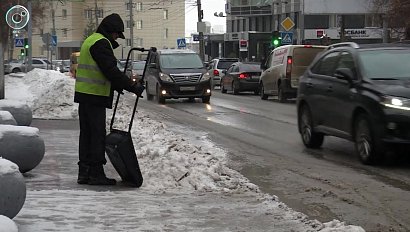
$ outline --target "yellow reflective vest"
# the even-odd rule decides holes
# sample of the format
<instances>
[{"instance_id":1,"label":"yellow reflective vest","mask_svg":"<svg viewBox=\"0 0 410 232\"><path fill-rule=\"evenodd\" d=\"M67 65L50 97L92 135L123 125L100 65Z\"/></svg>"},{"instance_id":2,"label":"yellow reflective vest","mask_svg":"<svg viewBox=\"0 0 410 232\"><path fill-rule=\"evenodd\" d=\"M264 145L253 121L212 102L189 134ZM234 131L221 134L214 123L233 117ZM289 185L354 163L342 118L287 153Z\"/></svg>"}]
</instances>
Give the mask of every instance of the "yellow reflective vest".
<instances>
[{"instance_id":1,"label":"yellow reflective vest","mask_svg":"<svg viewBox=\"0 0 410 232\"><path fill-rule=\"evenodd\" d=\"M94 33L86 39L83 44L80 51L80 58L78 64L76 75L75 91L77 92L94 95L101 96L110 96L111 84L109 80L105 77L92 57L90 53L90 47L98 41L102 39L106 39L110 44L112 48L112 46L108 39L99 33Z\"/></svg>"}]
</instances>

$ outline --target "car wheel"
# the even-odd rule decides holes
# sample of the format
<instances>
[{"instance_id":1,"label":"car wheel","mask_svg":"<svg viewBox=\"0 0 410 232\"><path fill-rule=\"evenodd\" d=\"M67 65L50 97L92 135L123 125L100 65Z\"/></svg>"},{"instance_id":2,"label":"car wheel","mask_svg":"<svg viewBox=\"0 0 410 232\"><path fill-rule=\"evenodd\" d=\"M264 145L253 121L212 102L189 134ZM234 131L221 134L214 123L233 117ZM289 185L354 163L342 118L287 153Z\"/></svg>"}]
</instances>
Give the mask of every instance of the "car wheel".
<instances>
[{"instance_id":1,"label":"car wheel","mask_svg":"<svg viewBox=\"0 0 410 232\"><path fill-rule=\"evenodd\" d=\"M224 87L223 83L221 82L220 86L222 94L223 93L227 93L227 91Z\"/></svg>"},{"instance_id":2,"label":"car wheel","mask_svg":"<svg viewBox=\"0 0 410 232\"><path fill-rule=\"evenodd\" d=\"M238 95L239 93L239 89L235 87L235 82L232 82L232 90L234 95Z\"/></svg>"},{"instance_id":3,"label":"car wheel","mask_svg":"<svg viewBox=\"0 0 410 232\"><path fill-rule=\"evenodd\" d=\"M284 93L282 85L280 84L278 87L278 100L281 104L282 103L286 102L287 98L285 94Z\"/></svg>"},{"instance_id":4,"label":"car wheel","mask_svg":"<svg viewBox=\"0 0 410 232\"><path fill-rule=\"evenodd\" d=\"M22 71L18 68L14 68L12 71L12 73L17 73Z\"/></svg>"},{"instance_id":5,"label":"car wheel","mask_svg":"<svg viewBox=\"0 0 410 232\"><path fill-rule=\"evenodd\" d=\"M262 100L266 100L268 97L268 95L264 94L264 86L262 82L261 82L259 86L259 91L260 97Z\"/></svg>"},{"instance_id":6,"label":"car wheel","mask_svg":"<svg viewBox=\"0 0 410 232\"><path fill-rule=\"evenodd\" d=\"M148 83L147 81L145 85L146 87L146 92L147 100L152 101L154 96L149 92Z\"/></svg>"},{"instance_id":7,"label":"car wheel","mask_svg":"<svg viewBox=\"0 0 410 232\"><path fill-rule=\"evenodd\" d=\"M367 115L361 114L356 118L355 123L355 132L354 139L356 150L360 160L364 164L373 164L381 160L384 149L384 145L380 145L376 148L376 143L374 139L375 138L371 124L371 123Z\"/></svg>"},{"instance_id":8,"label":"car wheel","mask_svg":"<svg viewBox=\"0 0 410 232\"><path fill-rule=\"evenodd\" d=\"M159 85L157 85L156 92L157 102L160 104L165 104L165 98L161 96L161 93Z\"/></svg>"},{"instance_id":9,"label":"car wheel","mask_svg":"<svg viewBox=\"0 0 410 232\"><path fill-rule=\"evenodd\" d=\"M299 129L304 145L309 148L320 148L323 143L324 139L324 135L325 134L321 133L314 132L313 127L313 121L311 113L309 108L307 105L303 105L305 106L302 106L300 111L298 115L298 123Z\"/></svg>"},{"instance_id":10,"label":"car wheel","mask_svg":"<svg viewBox=\"0 0 410 232\"><path fill-rule=\"evenodd\" d=\"M204 96L206 97L202 97L202 101L203 103L207 103L207 105L210 101L210 96Z\"/></svg>"}]
</instances>

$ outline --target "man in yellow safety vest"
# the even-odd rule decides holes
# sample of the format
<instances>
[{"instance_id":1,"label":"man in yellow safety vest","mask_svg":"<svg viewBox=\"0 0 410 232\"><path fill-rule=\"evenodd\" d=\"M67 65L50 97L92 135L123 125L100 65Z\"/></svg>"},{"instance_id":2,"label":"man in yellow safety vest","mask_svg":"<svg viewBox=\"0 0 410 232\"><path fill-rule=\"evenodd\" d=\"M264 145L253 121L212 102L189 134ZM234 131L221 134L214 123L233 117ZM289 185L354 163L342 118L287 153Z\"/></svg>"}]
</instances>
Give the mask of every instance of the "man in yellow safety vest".
<instances>
[{"instance_id":1,"label":"man in yellow safety vest","mask_svg":"<svg viewBox=\"0 0 410 232\"><path fill-rule=\"evenodd\" d=\"M117 60L112 50L120 46L116 41L119 38L125 39L124 33L124 24L121 18L118 14L111 14L103 19L95 32L84 41L81 47L80 56L76 73L76 77L74 101L80 105L78 109L80 125L79 148L79 170L77 184L102 185L115 185L117 180L106 177L103 166L107 162L105 158L106 116L106 108L112 108L114 90L120 92L124 89L140 96L144 90L142 83L135 83L117 68Z\"/></svg>"}]
</instances>

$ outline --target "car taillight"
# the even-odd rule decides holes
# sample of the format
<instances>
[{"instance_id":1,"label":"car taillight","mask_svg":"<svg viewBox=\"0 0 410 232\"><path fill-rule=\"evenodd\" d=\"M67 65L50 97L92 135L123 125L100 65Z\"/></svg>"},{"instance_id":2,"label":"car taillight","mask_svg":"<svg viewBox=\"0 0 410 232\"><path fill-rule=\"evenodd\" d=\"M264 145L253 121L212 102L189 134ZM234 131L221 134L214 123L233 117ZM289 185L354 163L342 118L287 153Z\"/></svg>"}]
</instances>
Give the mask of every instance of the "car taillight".
<instances>
[{"instance_id":1,"label":"car taillight","mask_svg":"<svg viewBox=\"0 0 410 232\"><path fill-rule=\"evenodd\" d=\"M219 76L219 71L218 70L214 70L213 73L214 76Z\"/></svg>"},{"instance_id":2,"label":"car taillight","mask_svg":"<svg viewBox=\"0 0 410 232\"><path fill-rule=\"evenodd\" d=\"M293 60L291 56L288 56L287 59L286 74L286 78L290 78L289 79L291 78L291 74L292 68Z\"/></svg>"},{"instance_id":3,"label":"car taillight","mask_svg":"<svg viewBox=\"0 0 410 232\"><path fill-rule=\"evenodd\" d=\"M240 79L244 79L250 77L250 74L248 73L241 73L239 76Z\"/></svg>"}]
</instances>

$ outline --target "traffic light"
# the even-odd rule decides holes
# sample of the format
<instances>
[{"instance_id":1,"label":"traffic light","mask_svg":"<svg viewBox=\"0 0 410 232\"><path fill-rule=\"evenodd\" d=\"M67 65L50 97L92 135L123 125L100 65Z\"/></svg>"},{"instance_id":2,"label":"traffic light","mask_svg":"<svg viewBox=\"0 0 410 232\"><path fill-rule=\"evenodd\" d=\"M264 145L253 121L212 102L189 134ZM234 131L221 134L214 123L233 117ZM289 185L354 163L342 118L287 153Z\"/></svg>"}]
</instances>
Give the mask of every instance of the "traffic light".
<instances>
[{"instance_id":1,"label":"traffic light","mask_svg":"<svg viewBox=\"0 0 410 232\"><path fill-rule=\"evenodd\" d=\"M23 56L25 56L25 49L21 49L20 51L20 55Z\"/></svg>"},{"instance_id":2,"label":"traffic light","mask_svg":"<svg viewBox=\"0 0 410 232\"><path fill-rule=\"evenodd\" d=\"M27 49L29 48L28 38L24 38L24 48Z\"/></svg>"},{"instance_id":3,"label":"traffic light","mask_svg":"<svg viewBox=\"0 0 410 232\"><path fill-rule=\"evenodd\" d=\"M280 35L280 32L278 31L273 31L272 34L272 38L271 43L274 48L276 48L282 45L282 39Z\"/></svg>"}]
</instances>

